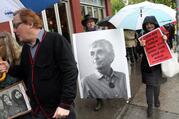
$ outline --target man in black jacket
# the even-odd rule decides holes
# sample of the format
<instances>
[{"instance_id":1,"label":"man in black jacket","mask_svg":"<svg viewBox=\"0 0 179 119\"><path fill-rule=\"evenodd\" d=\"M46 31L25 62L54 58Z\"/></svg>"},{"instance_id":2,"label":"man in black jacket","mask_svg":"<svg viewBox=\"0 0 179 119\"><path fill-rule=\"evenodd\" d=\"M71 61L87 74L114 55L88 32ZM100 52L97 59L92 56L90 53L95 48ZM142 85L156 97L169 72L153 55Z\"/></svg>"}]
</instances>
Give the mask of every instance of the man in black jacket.
<instances>
[{"instance_id":1,"label":"man in black jacket","mask_svg":"<svg viewBox=\"0 0 179 119\"><path fill-rule=\"evenodd\" d=\"M55 118L76 119L72 109L73 102L76 96L76 83L78 72L75 60L72 53L71 47L68 43L66 39L62 36L56 33L46 32L42 27L42 22L38 15L32 11L28 9L22 9L15 12L13 21L14 31L19 39L20 41L24 43L22 52L20 65L16 66L10 67L9 71L12 76L17 77L24 80L27 87L27 93L30 98L33 113L24 116L23 119L46 119ZM0 62L1 72L8 71L8 67L7 62Z\"/></svg>"}]
</instances>

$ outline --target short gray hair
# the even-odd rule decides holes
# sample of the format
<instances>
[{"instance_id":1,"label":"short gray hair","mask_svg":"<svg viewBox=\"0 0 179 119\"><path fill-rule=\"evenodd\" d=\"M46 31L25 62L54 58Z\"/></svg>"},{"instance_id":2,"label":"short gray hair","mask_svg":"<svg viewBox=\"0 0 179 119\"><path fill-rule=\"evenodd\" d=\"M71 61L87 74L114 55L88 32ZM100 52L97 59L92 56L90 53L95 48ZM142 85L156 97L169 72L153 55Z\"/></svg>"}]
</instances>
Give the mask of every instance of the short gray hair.
<instances>
[{"instance_id":1,"label":"short gray hair","mask_svg":"<svg viewBox=\"0 0 179 119\"><path fill-rule=\"evenodd\" d=\"M108 51L106 52L110 54L109 58L111 61L111 63L114 59L115 55L112 43L107 40L103 39L98 40L94 41L91 45L91 47L102 46L104 48L106 49L104 50Z\"/></svg>"}]
</instances>

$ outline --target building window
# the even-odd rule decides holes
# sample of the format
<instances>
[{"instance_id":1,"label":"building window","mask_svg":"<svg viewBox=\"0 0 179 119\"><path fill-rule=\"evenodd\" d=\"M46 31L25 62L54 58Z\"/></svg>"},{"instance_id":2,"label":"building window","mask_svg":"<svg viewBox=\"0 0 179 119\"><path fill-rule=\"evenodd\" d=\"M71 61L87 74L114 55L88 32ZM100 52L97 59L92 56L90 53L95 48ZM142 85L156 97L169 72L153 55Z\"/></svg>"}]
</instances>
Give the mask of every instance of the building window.
<instances>
[{"instance_id":1,"label":"building window","mask_svg":"<svg viewBox=\"0 0 179 119\"><path fill-rule=\"evenodd\" d=\"M99 18L98 8L94 8L94 16L95 18Z\"/></svg>"},{"instance_id":2,"label":"building window","mask_svg":"<svg viewBox=\"0 0 179 119\"><path fill-rule=\"evenodd\" d=\"M104 18L104 12L103 14L104 10L102 9L97 10L100 11L98 13L98 17L100 20Z\"/></svg>"},{"instance_id":3,"label":"building window","mask_svg":"<svg viewBox=\"0 0 179 119\"><path fill-rule=\"evenodd\" d=\"M90 4L103 6L104 4L104 0L80 0L81 3Z\"/></svg>"},{"instance_id":4,"label":"building window","mask_svg":"<svg viewBox=\"0 0 179 119\"><path fill-rule=\"evenodd\" d=\"M47 8L46 11L47 20L49 31L54 32L58 32L57 28L56 17L54 10L54 7L49 7L51 8Z\"/></svg>"},{"instance_id":5,"label":"building window","mask_svg":"<svg viewBox=\"0 0 179 119\"><path fill-rule=\"evenodd\" d=\"M105 13L105 8L104 4L105 0L80 0L81 11L82 19L84 15L89 14L93 16L94 17L98 18L100 21L103 17L104 19Z\"/></svg>"},{"instance_id":6,"label":"building window","mask_svg":"<svg viewBox=\"0 0 179 119\"><path fill-rule=\"evenodd\" d=\"M84 15L85 17L85 7L84 6L80 6L81 12L81 18L82 20Z\"/></svg>"}]
</instances>

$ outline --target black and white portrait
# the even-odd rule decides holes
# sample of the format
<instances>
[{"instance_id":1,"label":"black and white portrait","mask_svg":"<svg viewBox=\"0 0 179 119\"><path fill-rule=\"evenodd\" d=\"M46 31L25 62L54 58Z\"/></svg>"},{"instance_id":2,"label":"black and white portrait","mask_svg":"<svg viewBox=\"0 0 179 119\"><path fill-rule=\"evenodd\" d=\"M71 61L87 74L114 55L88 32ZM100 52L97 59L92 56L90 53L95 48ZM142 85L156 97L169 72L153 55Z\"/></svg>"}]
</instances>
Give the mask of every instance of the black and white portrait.
<instances>
[{"instance_id":1,"label":"black and white portrait","mask_svg":"<svg viewBox=\"0 0 179 119\"><path fill-rule=\"evenodd\" d=\"M3 110L1 111L0 112L0 118L2 119L13 118L26 113L30 111L31 109L29 102L29 101L25 92L25 90L24 86L22 82L18 83L17 83L0 91L0 110Z\"/></svg>"},{"instance_id":2,"label":"black and white portrait","mask_svg":"<svg viewBox=\"0 0 179 119\"><path fill-rule=\"evenodd\" d=\"M101 98L105 99L114 98L123 98L127 99L131 96L130 91L129 79L128 66L126 56L125 44L123 32L122 30L112 29L114 30L108 30L89 32L82 33L78 33L73 35L73 43L74 47L75 57L77 61L79 70L80 71L79 76L79 86L81 98Z\"/></svg>"}]
</instances>

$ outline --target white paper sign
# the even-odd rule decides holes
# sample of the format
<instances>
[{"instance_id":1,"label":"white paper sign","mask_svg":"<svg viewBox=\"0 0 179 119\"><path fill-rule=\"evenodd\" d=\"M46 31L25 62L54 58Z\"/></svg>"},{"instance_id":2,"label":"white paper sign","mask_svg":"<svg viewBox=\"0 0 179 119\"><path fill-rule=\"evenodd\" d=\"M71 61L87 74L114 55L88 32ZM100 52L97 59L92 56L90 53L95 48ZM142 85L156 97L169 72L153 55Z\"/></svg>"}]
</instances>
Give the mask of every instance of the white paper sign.
<instances>
[{"instance_id":1,"label":"white paper sign","mask_svg":"<svg viewBox=\"0 0 179 119\"><path fill-rule=\"evenodd\" d=\"M131 94L129 80L128 64L127 63L126 52L124 36L123 30L119 29L114 29L110 30L103 30L99 31L87 32L73 34L73 45L75 57L78 65L79 71L79 78L78 78L80 94L81 98L130 98ZM111 44L112 49L113 49L104 60L106 60L107 61L102 61L102 58L97 54L103 54L103 51L98 47L108 47L104 45L100 46L99 45L99 44L103 44L103 41L109 43L107 44ZM112 51L114 52L114 56L113 60L111 64L111 68L113 73L108 75L104 73L106 73L108 68L105 67L100 69L100 65L101 67L105 64L102 62L109 62L110 58L112 58L111 53Z\"/></svg>"}]
</instances>

